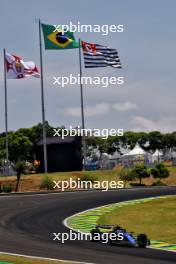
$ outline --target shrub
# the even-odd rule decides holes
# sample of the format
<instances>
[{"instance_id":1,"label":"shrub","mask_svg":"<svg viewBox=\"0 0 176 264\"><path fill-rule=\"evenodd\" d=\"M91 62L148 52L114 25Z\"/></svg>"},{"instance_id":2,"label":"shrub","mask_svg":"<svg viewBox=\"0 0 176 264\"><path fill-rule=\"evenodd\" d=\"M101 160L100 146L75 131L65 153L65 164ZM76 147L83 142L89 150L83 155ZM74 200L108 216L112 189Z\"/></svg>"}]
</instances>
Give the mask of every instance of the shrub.
<instances>
[{"instance_id":1,"label":"shrub","mask_svg":"<svg viewBox=\"0 0 176 264\"><path fill-rule=\"evenodd\" d=\"M145 187L146 185L141 183L137 183L133 182L135 183L130 183L130 186L135 187Z\"/></svg>"},{"instance_id":2,"label":"shrub","mask_svg":"<svg viewBox=\"0 0 176 264\"><path fill-rule=\"evenodd\" d=\"M140 185L142 180L144 178L150 177L150 171L145 165L141 164L138 165L136 165L132 170L132 174L133 172L137 179L138 178L139 180Z\"/></svg>"},{"instance_id":3,"label":"shrub","mask_svg":"<svg viewBox=\"0 0 176 264\"><path fill-rule=\"evenodd\" d=\"M80 179L82 181L89 181L93 183L93 182L97 181L97 177L89 174L87 173L83 175Z\"/></svg>"},{"instance_id":4,"label":"shrub","mask_svg":"<svg viewBox=\"0 0 176 264\"><path fill-rule=\"evenodd\" d=\"M157 164L154 168L151 169L151 174L152 174L154 178L160 178L158 179L165 178L169 177L169 172L168 170L163 163L159 163L161 164Z\"/></svg>"},{"instance_id":5,"label":"shrub","mask_svg":"<svg viewBox=\"0 0 176 264\"><path fill-rule=\"evenodd\" d=\"M160 180L158 180L151 185L153 186L166 186L168 185L164 183Z\"/></svg>"},{"instance_id":6,"label":"shrub","mask_svg":"<svg viewBox=\"0 0 176 264\"><path fill-rule=\"evenodd\" d=\"M52 190L54 186L54 182L53 182L52 178L51 178L47 175L45 175L42 180L41 183L40 188L43 189Z\"/></svg>"},{"instance_id":7,"label":"shrub","mask_svg":"<svg viewBox=\"0 0 176 264\"><path fill-rule=\"evenodd\" d=\"M14 165L16 166L14 167L17 173L17 174L21 174L25 172L26 166L26 165L25 161L16 161L18 162Z\"/></svg>"},{"instance_id":8,"label":"shrub","mask_svg":"<svg viewBox=\"0 0 176 264\"><path fill-rule=\"evenodd\" d=\"M123 169L119 172L119 176L120 180L122 180L124 183L124 187L126 187L126 183L135 179L135 177L134 173L132 173L131 169Z\"/></svg>"},{"instance_id":9,"label":"shrub","mask_svg":"<svg viewBox=\"0 0 176 264\"><path fill-rule=\"evenodd\" d=\"M8 185L3 185L2 188L2 192L9 193L13 191L13 186L10 184L6 184Z\"/></svg>"}]
</instances>

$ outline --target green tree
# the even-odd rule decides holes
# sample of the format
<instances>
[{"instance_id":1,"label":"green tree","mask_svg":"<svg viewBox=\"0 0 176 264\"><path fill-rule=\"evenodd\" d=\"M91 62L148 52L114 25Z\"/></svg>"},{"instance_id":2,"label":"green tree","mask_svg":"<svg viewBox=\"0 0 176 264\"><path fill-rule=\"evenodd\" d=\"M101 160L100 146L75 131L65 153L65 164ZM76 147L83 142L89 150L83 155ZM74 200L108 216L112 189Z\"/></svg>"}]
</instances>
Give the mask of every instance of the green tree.
<instances>
[{"instance_id":1,"label":"green tree","mask_svg":"<svg viewBox=\"0 0 176 264\"><path fill-rule=\"evenodd\" d=\"M134 147L139 138L138 135L138 133L130 131L126 131L122 137L121 138L122 143L124 147L130 146L131 149Z\"/></svg>"},{"instance_id":2,"label":"green tree","mask_svg":"<svg viewBox=\"0 0 176 264\"><path fill-rule=\"evenodd\" d=\"M24 173L25 169L26 169L26 165L24 161L18 161L15 165L15 167L14 168L17 174L17 180L15 190L16 193L18 191L19 181L20 183L21 174Z\"/></svg>"},{"instance_id":3,"label":"green tree","mask_svg":"<svg viewBox=\"0 0 176 264\"><path fill-rule=\"evenodd\" d=\"M162 148L167 150L168 149L175 147L176 147L176 132L172 132L174 133L168 133L163 135L162 146Z\"/></svg>"},{"instance_id":4,"label":"green tree","mask_svg":"<svg viewBox=\"0 0 176 264\"><path fill-rule=\"evenodd\" d=\"M163 163L161 163L157 164L154 168L151 169L151 174L152 174L154 178L159 178L157 179L165 178L169 177L169 172L168 170Z\"/></svg>"},{"instance_id":5,"label":"green tree","mask_svg":"<svg viewBox=\"0 0 176 264\"><path fill-rule=\"evenodd\" d=\"M163 134L158 131L153 131L149 133L148 136L150 148L150 150L154 150L153 151L157 149L162 149L163 147Z\"/></svg>"},{"instance_id":6,"label":"green tree","mask_svg":"<svg viewBox=\"0 0 176 264\"><path fill-rule=\"evenodd\" d=\"M33 148L33 144L28 137L25 136L21 133L14 133L14 134L9 136L9 154L10 160L16 162L19 160L32 160L33 158L32 152Z\"/></svg>"},{"instance_id":7,"label":"green tree","mask_svg":"<svg viewBox=\"0 0 176 264\"><path fill-rule=\"evenodd\" d=\"M86 138L86 142L87 146L92 146L94 147L99 146L100 153L101 152L107 152L108 150L109 145L108 144L106 139L102 139L101 137L95 137L94 136Z\"/></svg>"},{"instance_id":8,"label":"green tree","mask_svg":"<svg viewBox=\"0 0 176 264\"><path fill-rule=\"evenodd\" d=\"M143 178L151 177L150 176L150 170L143 164L139 164L137 165L132 169L132 173L135 175L133 176L139 179L139 183L141 184Z\"/></svg>"},{"instance_id":9,"label":"green tree","mask_svg":"<svg viewBox=\"0 0 176 264\"><path fill-rule=\"evenodd\" d=\"M126 186L127 182L131 181L135 179L135 175L132 171L131 169L127 169L123 168L120 172L119 175L120 181L121 179L124 183L124 189Z\"/></svg>"}]
</instances>

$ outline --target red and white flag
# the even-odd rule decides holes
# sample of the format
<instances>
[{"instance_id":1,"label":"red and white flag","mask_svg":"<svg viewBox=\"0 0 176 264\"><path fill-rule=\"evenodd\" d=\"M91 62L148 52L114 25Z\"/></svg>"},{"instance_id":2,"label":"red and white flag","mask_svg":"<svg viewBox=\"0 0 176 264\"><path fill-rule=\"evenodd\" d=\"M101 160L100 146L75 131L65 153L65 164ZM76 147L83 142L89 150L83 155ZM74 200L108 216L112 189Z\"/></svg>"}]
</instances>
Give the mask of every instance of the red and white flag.
<instances>
[{"instance_id":1,"label":"red and white flag","mask_svg":"<svg viewBox=\"0 0 176 264\"><path fill-rule=\"evenodd\" d=\"M39 72L34 62L33 61L25 62L19 57L15 55L12 55L8 53L6 53L5 58L6 62L6 66L7 74L6 73L7 79L19 79L27 77L32 76L39 78L40 76Z\"/></svg>"},{"instance_id":2,"label":"red and white flag","mask_svg":"<svg viewBox=\"0 0 176 264\"><path fill-rule=\"evenodd\" d=\"M110 47L100 45L98 44L89 43L82 41L82 44L84 59L85 68L89 68L102 67L110 66L114 68L122 68L121 62L117 51L116 49L108 48Z\"/></svg>"}]
</instances>

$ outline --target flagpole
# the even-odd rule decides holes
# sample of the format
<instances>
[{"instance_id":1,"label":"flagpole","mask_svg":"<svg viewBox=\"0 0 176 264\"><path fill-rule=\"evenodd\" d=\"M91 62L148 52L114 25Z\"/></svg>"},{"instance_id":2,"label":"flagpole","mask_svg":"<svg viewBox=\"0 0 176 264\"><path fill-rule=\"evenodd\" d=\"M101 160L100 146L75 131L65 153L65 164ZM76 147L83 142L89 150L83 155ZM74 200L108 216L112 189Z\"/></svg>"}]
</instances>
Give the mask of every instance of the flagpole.
<instances>
[{"instance_id":1,"label":"flagpole","mask_svg":"<svg viewBox=\"0 0 176 264\"><path fill-rule=\"evenodd\" d=\"M9 152L8 135L8 114L7 97L7 84L6 67L6 52L5 47L3 51L4 63L4 87L5 103L5 132L6 138L5 142L6 148L6 155L7 169L8 167L9 165ZM8 168L7 170L7 175L9 174L9 170Z\"/></svg>"},{"instance_id":2,"label":"flagpole","mask_svg":"<svg viewBox=\"0 0 176 264\"><path fill-rule=\"evenodd\" d=\"M85 127L84 110L84 102L83 93L82 76L82 69L81 52L81 41L79 38L79 60L80 76L80 90L81 106L81 119L82 123L83 135L82 141L83 145L83 165L84 163L83 169L85 169L86 155L86 146L85 135L84 131Z\"/></svg>"},{"instance_id":3,"label":"flagpole","mask_svg":"<svg viewBox=\"0 0 176 264\"><path fill-rule=\"evenodd\" d=\"M44 172L46 173L48 172L47 156L47 152L46 135L46 127L45 116L45 112L44 95L44 90L43 73L43 64L42 47L41 30L41 22L39 18L39 42L40 56L40 60L41 82L41 98L42 114L43 131L43 146L44 162Z\"/></svg>"}]
</instances>

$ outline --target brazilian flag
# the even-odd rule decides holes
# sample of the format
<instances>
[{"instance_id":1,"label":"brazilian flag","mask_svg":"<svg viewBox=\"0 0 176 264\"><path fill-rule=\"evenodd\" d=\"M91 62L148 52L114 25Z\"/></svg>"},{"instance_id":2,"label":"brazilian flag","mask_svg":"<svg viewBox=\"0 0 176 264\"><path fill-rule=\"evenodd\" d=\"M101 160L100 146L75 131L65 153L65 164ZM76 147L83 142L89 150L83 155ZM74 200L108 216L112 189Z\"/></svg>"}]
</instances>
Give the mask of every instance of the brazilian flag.
<instances>
[{"instance_id":1,"label":"brazilian flag","mask_svg":"<svg viewBox=\"0 0 176 264\"><path fill-rule=\"evenodd\" d=\"M55 30L56 28L52 25L50 25L42 24L42 27L44 39L45 45L45 49L69 49L78 48L79 46L79 42L75 40L73 33L69 31L62 31L62 27L59 31L59 29Z\"/></svg>"}]
</instances>

